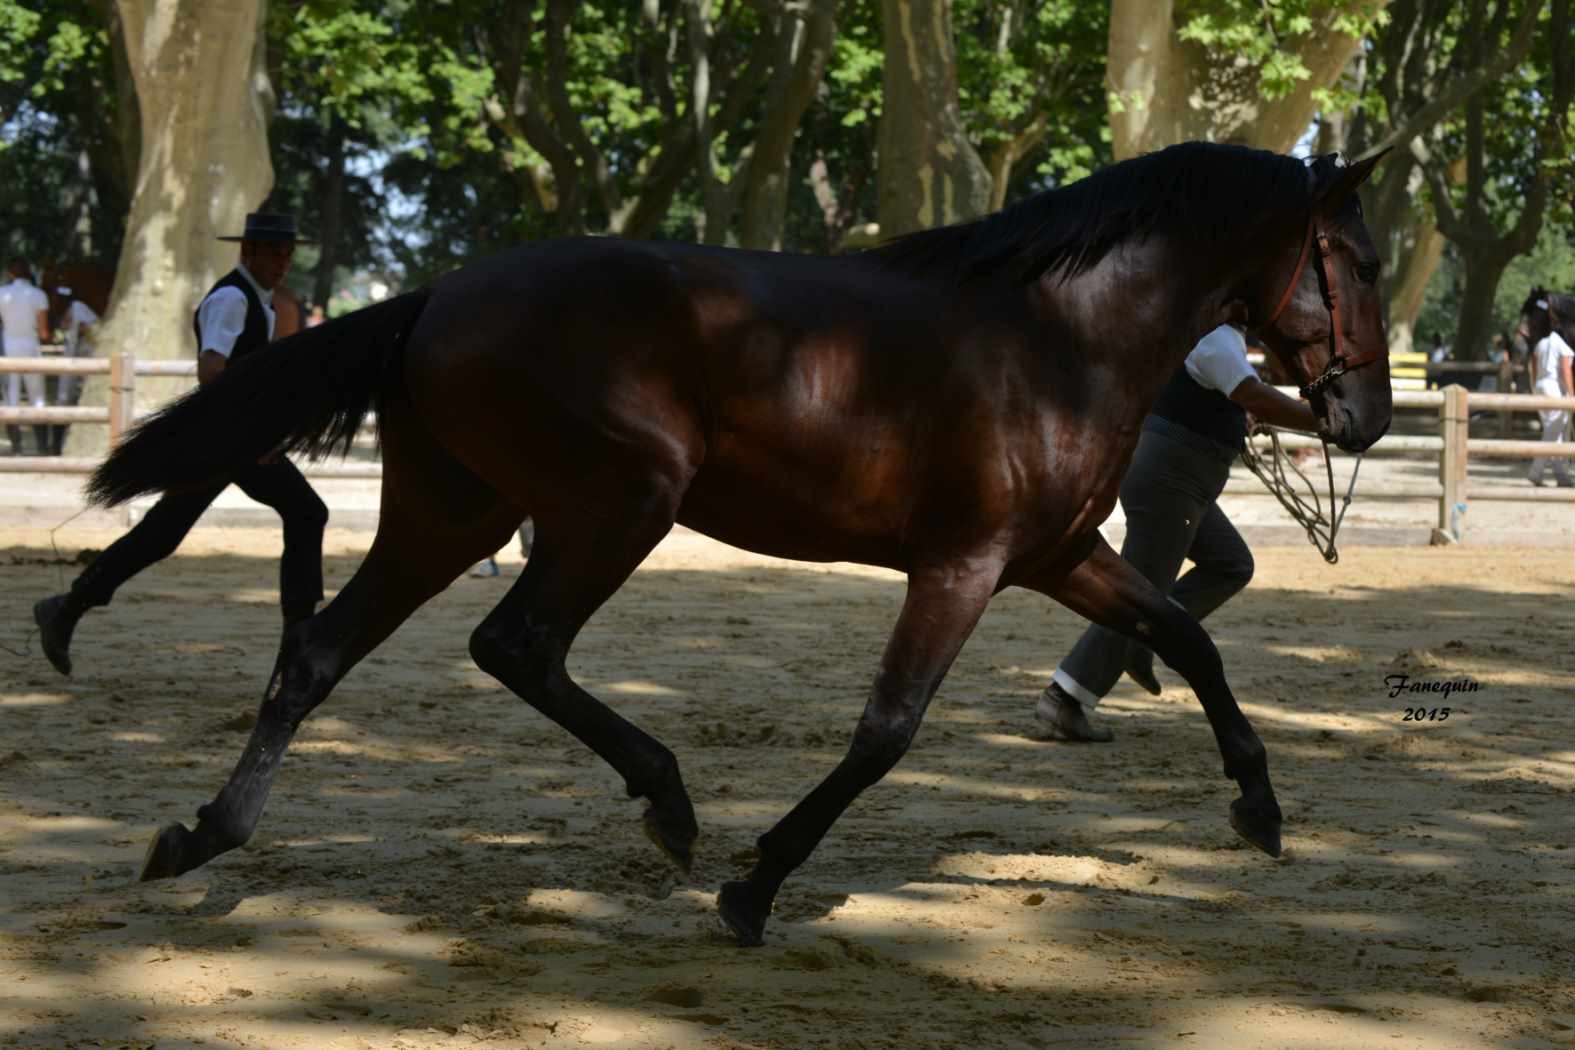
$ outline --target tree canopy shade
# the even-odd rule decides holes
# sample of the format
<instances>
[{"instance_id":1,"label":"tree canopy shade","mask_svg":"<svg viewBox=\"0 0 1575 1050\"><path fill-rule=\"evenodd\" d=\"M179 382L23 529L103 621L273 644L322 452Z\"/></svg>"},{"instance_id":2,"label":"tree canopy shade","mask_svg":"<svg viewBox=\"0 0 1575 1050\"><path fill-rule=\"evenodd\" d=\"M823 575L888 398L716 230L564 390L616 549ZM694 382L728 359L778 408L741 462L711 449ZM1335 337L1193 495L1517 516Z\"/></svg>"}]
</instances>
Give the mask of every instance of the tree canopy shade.
<instances>
[{"instance_id":1,"label":"tree canopy shade","mask_svg":"<svg viewBox=\"0 0 1575 1050\"><path fill-rule=\"evenodd\" d=\"M118 19L102 0L0 0L0 172L0 214L5 215L9 252L35 260L88 259L113 267L118 259L139 150L138 115Z\"/></svg>"},{"instance_id":2,"label":"tree canopy shade","mask_svg":"<svg viewBox=\"0 0 1575 1050\"><path fill-rule=\"evenodd\" d=\"M1565 0L803 0L271 0L137 0L0 0L0 194L11 248L38 258L85 256L148 271L147 225L166 221L132 209L132 186L142 185L158 208L186 214L204 176L171 168L207 155L182 124L139 112L134 16L192 41L209 16L229 26L188 68L155 66L149 99L167 118L186 112L162 87L177 82L206 105L201 120L234 124L230 83L244 84L251 140L256 159L241 179L241 213L263 202L295 212L322 244L301 249L291 284L316 302L368 270L411 284L523 240L568 233L683 239L818 252L988 211L1084 175L1115 159L1192 137L1288 150L1316 126L1319 148L1360 152L1400 143L1367 196L1373 230L1385 253L1393 335L1403 343L1446 240L1434 223L1452 230L1461 308L1489 314L1506 261L1538 244L1565 245L1572 225L1567 112L1557 131L1556 37L1568 30ZM205 275L213 264L193 256L156 264Z\"/></svg>"},{"instance_id":3,"label":"tree canopy shade","mask_svg":"<svg viewBox=\"0 0 1575 1050\"><path fill-rule=\"evenodd\" d=\"M1112 0L1108 56L1110 75L1110 118L1115 156L1119 159L1188 139L1233 142L1286 152L1300 139L1321 107L1340 102L1329 90L1353 56L1362 49L1364 36L1382 27L1387 0L1175 0Z\"/></svg>"}]
</instances>

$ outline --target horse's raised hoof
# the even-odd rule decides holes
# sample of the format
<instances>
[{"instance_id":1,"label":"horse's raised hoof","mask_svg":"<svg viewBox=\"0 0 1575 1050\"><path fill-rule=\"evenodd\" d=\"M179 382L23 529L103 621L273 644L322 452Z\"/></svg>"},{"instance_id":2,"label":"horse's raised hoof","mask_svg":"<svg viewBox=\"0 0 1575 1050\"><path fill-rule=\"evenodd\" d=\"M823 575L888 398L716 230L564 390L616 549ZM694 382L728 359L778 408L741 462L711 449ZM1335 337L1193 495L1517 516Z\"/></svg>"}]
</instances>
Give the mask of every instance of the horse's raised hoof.
<instances>
[{"instance_id":1,"label":"horse's raised hoof","mask_svg":"<svg viewBox=\"0 0 1575 1050\"><path fill-rule=\"evenodd\" d=\"M193 835L183 824L176 822L163 827L155 834L146 851L139 880L144 882L179 876L186 870L181 864L184 845Z\"/></svg>"},{"instance_id":2,"label":"horse's raised hoof","mask_svg":"<svg viewBox=\"0 0 1575 1050\"><path fill-rule=\"evenodd\" d=\"M1245 799L1239 798L1230 803L1230 824L1243 839L1273 858L1279 858L1282 852L1281 839L1282 818L1276 806L1272 810L1247 804Z\"/></svg>"},{"instance_id":3,"label":"horse's raised hoof","mask_svg":"<svg viewBox=\"0 0 1575 1050\"><path fill-rule=\"evenodd\" d=\"M735 937L741 947L758 947L764 944L763 936L766 914L757 910L753 904L748 881L731 881L724 884L718 896L717 903L719 915L730 934Z\"/></svg>"},{"instance_id":4,"label":"horse's raised hoof","mask_svg":"<svg viewBox=\"0 0 1575 1050\"><path fill-rule=\"evenodd\" d=\"M643 828L646 835L686 876L691 873L693 860L693 846L698 836L698 826L691 806L686 796L682 801L681 811L676 814L653 805L646 809L643 816Z\"/></svg>"}]
</instances>

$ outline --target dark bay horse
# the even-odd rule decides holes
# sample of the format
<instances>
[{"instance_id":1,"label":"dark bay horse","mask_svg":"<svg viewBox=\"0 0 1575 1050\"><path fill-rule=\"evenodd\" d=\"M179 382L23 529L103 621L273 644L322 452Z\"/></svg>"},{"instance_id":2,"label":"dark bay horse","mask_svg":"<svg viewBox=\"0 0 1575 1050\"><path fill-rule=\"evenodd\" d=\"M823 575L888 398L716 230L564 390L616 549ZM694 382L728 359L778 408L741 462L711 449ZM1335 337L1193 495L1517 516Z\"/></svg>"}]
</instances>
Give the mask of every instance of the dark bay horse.
<instances>
[{"instance_id":1,"label":"dark bay horse","mask_svg":"<svg viewBox=\"0 0 1575 1050\"><path fill-rule=\"evenodd\" d=\"M1527 343L1528 349L1532 348L1552 331L1557 329L1566 343L1575 346L1575 295L1552 292L1541 286L1533 286L1521 308L1517 332Z\"/></svg>"},{"instance_id":2,"label":"dark bay horse","mask_svg":"<svg viewBox=\"0 0 1575 1050\"><path fill-rule=\"evenodd\" d=\"M1383 435L1392 412L1376 258L1354 193L1373 163L1343 167L1226 146L1187 144L1135 159L970 224L917 234L856 257L824 258L606 239L547 240L466 267L426 287L303 332L237 365L137 429L91 479L91 496L102 504L220 476L282 445L316 455L349 442L368 407L377 406L384 465L381 520L366 561L328 606L287 632L251 738L230 779L191 828L171 823L150 843L143 878L174 877L248 841L295 729L352 667L424 602L505 542L526 513L536 521L536 545L519 580L469 637L475 663L601 755L647 806L645 832L687 871L698 826L673 753L575 684L564 663L579 630L677 522L741 548L794 559L872 563L905 572L908 591L844 760L760 841L757 866L719 894L720 913L742 943L758 945L777 890L862 790L880 780L905 753L942 678L995 592L1026 586L1148 645L1196 690L1239 796L1230 823L1255 846L1278 856L1281 820L1262 744L1233 698L1209 635L1118 556L1100 537L1149 405L1199 337L1224 321L1253 326L1304 383L1328 438L1359 452Z\"/></svg>"},{"instance_id":3,"label":"dark bay horse","mask_svg":"<svg viewBox=\"0 0 1575 1050\"><path fill-rule=\"evenodd\" d=\"M49 313L52 326L58 326L71 299L80 300L102 318L107 312L115 276L114 269L92 261L67 261L50 263L44 267L40 285L47 294L50 302ZM61 293L60 288L70 288L69 295Z\"/></svg>"}]
</instances>

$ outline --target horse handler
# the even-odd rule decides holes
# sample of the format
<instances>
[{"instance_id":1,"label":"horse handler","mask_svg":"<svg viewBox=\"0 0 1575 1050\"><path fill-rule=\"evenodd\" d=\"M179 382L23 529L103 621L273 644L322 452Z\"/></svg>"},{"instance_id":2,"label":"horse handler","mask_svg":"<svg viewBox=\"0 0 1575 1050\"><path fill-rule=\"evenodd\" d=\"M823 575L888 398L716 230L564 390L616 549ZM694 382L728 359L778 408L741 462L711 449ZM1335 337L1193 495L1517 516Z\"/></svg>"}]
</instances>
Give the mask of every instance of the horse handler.
<instances>
[{"instance_id":1,"label":"horse handler","mask_svg":"<svg viewBox=\"0 0 1575 1050\"><path fill-rule=\"evenodd\" d=\"M1121 555L1174 602L1200 621L1248 585L1254 567L1250 549L1216 503L1248 432L1247 412L1263 422L1294 430L1317 432L1318 423L1310 406L1261 381L1247 359L1243 332L1226 324L1208 333L1191 351L1148 415L1119 495L1127 522ZM1076 742L1108 742L1114 738L1110 729L1092 726L1087 716L1125 671L1154 696L1162 691L1152 669L1153 653L1112 630L1091 624L1058 667L1037 704L1035 737ZM1177 581L1179 569L1187 557L1195 566Z\"/></svg>"},{"instance_id":2,"label":"horse handler","mask_svg":"<svg viewBox=\"0 0 1575 1050\"><path fill-rule=\"evenodd\" d=\"M202 487L166 494L135 527L96 558L73 583L70 592L41 600L33 606L45 656L62 675L71 673L69 648L74 628L86 609L109 604L117 588L142 570L173 553L197 520L232 480L251 498L278 511L284 525L284 547L280 571L281 602L285 626L311 616L322 596L321 546L328 510L298 469L285 458L270 454L231 477ZM275 322L272 294L289 269L298 237L293 216L252 212L241 235L218 238L240 242L240 263L211 288L193 316L198 345L198 384L214 382L232 362L264 349L272 339Z\"/></svg>"}]
</instances>

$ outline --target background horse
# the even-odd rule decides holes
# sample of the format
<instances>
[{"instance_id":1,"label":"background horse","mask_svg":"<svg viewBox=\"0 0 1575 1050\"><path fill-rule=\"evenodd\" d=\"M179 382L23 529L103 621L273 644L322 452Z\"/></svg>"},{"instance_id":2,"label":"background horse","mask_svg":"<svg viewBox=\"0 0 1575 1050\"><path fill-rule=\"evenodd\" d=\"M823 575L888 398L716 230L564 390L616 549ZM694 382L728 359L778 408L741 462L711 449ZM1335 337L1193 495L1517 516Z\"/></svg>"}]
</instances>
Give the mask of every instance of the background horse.
<instances>
[{"instance_id":1,"label":"background horse","mask_svg":"<svg viewBox=\"0 0 1575 1050\"><path fill-rule=\"evenodd\" d=\"M1526 341L1528 349L1534 348L1537 342L1547 337L1552 330L1558 330L1566 343L1575 346L1575 294L1551 292L1539 285L1532 288L1522 306L1520 312L1517 334Z\"/></svg>"},{"instance_id":2,"label":"background horse","mask_svg":"<svg viewBox=\"0 0 1575 1050\"><path fill-rule=\"evenodd\" d=\"M747 878L724 885L718 908L741 943L758 944L777 891L850 803L904 755L942 678L994 594L1009 585L1030 588L1149 646L1197 692L1239 796L1230 822L1253 845L1278 856L1281 820L1262 744L1235 701L1207 632L1127 564L1100 537L1150 404L1202 334L1227 321L1253 326L1304 382L1327 437L1361 452L1388 428L1392 406L1375 255L1354 195L1374 161L1347 168L1218 145L1186 144L1122 163L973 223L913 235L871 252L832 259L603 238L536 242L464 268L418 290L306 331L238 364L136 430L91 480L92 498L105 503L218 477L282 445L316 455L349 443L368 407L377 406L384 460L382 515L367 560L328 606L287 632L252 735L230 779L191 829L172 823L150 843L143 878L176 876L249 839L294 731L352 666L465 569L503 544L525 513L536 519L536 544L520 578L469 639L476 663L601 755L648 804L646 833L687 871L698 826L673 753L575 684L564 663L579 630L677 522L741 548L802 560L863 562L905 572L908 592L844 760L759 842L759 860ZM1107 318L1126 319L1112 339Z\"/></svg>"},{"instance_id":3,"label":"background horse","mask_svg":"<svg viewBox=\"0 0 1575 1050\"><path fill-rule=\"evenodd\" d=\"M50 262L43 270L40 287L48 294L50 303L49 309L52 327L58 324L71 299L81 300L102 318L106 314L112 291L115 273L112 268L93 261ZM70 289L69 296L59 292L62 286Z\"/></svg>"}]
</instances>

